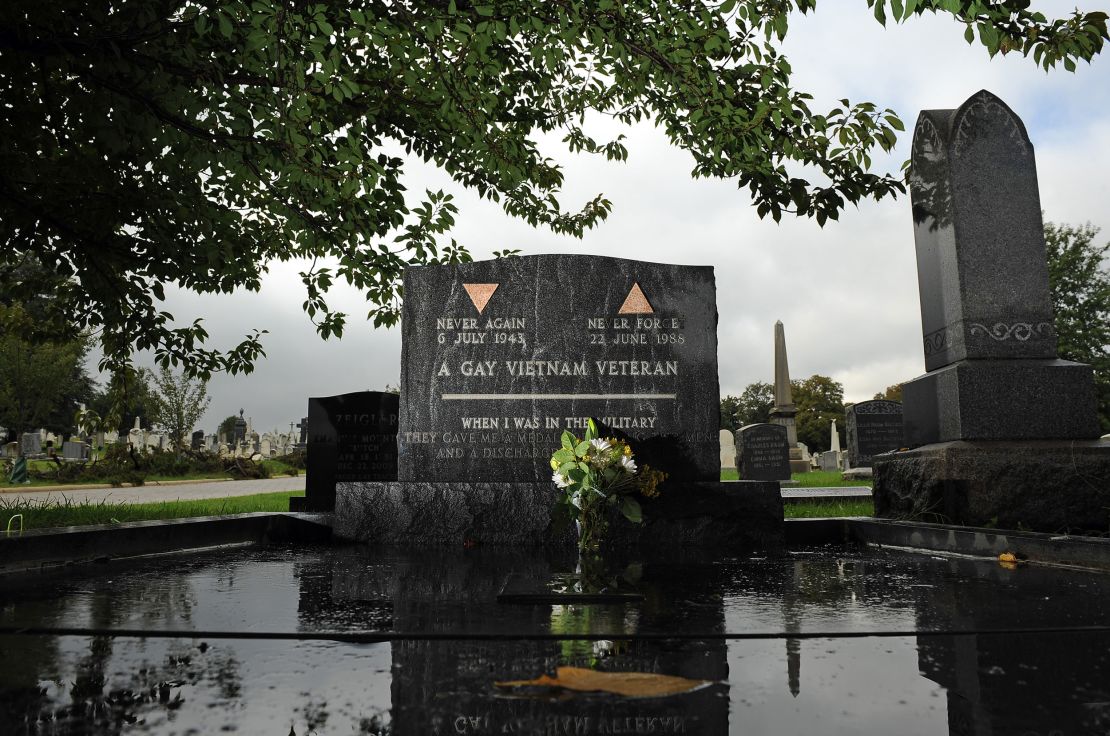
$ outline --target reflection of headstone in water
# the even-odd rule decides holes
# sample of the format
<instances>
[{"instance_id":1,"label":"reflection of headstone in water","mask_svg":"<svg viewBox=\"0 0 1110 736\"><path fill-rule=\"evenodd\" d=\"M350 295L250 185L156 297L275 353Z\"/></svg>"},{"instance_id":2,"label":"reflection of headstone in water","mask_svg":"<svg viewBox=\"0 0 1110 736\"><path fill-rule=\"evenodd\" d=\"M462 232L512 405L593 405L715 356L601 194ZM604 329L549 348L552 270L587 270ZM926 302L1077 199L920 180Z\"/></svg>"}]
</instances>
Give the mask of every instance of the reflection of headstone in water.
<instances>
[{"instance_id":1,"label":"reflection of headstone in water","mask_svg":"<svg viewBox=\"0 0 1110 736\"><path fill-rule=\"evenodd\" d=\"M1110 580L1102 574L1056 568L1025 567L1009 572L984 562L952 559L946 567L923 567L916 613L918 630L956 630L981 632L967 635L921 636L917 637L918 661L922 675L945 689L950 734L1110 734L1110 632L990 633L991 629L1052 627L1065 621L1078 627L1103 620L1104 601L1110 598ZM1062 597L1052 596L1047 605L1017 611L1012 595L998 595L999 587L1011 576L1032 596L1055 590L1083 591ZM953 585L953 579L967 579L988 584ZM1047 611L1047 619L1038 618L1037 611Z\"/></svg>"},{"instance_id":2,"label":"reflection of headstone in water","mask_svg":"<svg viewBox=\"0 0 1110 736\"><path fill-rule=\"evenodd\" d=\"M723 605L673 606L659 611L647 603L633 606L569 606L497 604L496 595L510 572L536 579L549 579L553 571L546 560L493 549L426 551L413 550L394 557L389 565L365 565L361 577L339 584L342 575L332 573L330 593L322 587L320 570L303 578L311 590L302 589L302 601L310 600L315 623L331 606L319 604L319 597L342 595L351 603L362 597L372 607L390 601L393 631L427 634L550 634L611 633L604 642L528 639L493 641L453 639L433 640L405 639L393 641L391 732L422 734L581 733L728 734L728 698L721 696L721 684L672 699L648 700L589 697L559 699L507 697L493 682L532 679L544 673L553 675L560 664L612 671L641 671L722 682L728 679L727 644L722 639L662 642L630 639L620 636L646 630L719 633L724 627ZM650 566L646 565L643 585L652 586Z\"/></svg>"}]
</instances>

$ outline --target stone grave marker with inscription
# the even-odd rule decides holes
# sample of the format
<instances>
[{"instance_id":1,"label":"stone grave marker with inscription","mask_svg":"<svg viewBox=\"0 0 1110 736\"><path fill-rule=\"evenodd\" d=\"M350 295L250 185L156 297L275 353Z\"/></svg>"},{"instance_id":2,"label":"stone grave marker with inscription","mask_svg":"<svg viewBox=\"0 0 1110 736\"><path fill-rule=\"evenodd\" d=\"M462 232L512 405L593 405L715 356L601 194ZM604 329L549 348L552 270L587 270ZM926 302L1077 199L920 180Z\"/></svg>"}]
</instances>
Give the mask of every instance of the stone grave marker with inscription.
<instances>
[{"instance_id":1,"label":"stone grave marker with inscription","mask_svg":"<svg viewBox=\"0 0 1110 736\"><path fill-rule=\"evenodd\" d=\"M847 408L846 413L845 426L847 445L847 460L851 468L870 467L872 456L904 446L902 409L901 402L885 400L873 400L857 403Z\"/></svg>"},{"instance_id":2,"label":"stone grave marker with inscription","mask_svg":"<svg viewBox=\"0 0 1110 736\"><path fill-rule=\"evenodd\" d=\"M25 456L34 456L42 453L42 437L40 433L36 432L26 433L21 435L21 453Z\"/></svg>"},{"instance_id":3,"label":"stone grave marker with inscription","mask_svg":"<svg viewBox=\"0 0 1110 736\"><path fill-rule=\"evenodd\" d=\"M769 480L779 481L791 479L791 470L787 428L781 424L759 423L740 428L737 433L737 467L741 480Z\"/></svg>"},{"instance_id":4,"label":"stone grave marker with inscription","mask_svg":"<svg viewBox=\"0 0 1110 736\"><path fill-rule=\"evenodd\" d=\"M80 441L65 441L62 445L62 449L63 459L68 460L84 460L88 459L88 444Z\"/></svg>"},{"instance_id":5,"label":"stone grave marker with inscription","mask_svg":"<svg viewBox=\"0 0 1110 736\"><path fill-rule=\"evenodd\" d=\"M403 326L401 430L399 436L400 480L538 482L550 479L549 459L564 429L582 435L589 417L600 422L603 432L638 440L638 459L683 480L719 480L716 312L712 269L579 256L543 255L444 267L411 269L406 273L405 293L425 296L406 301Z\"/></svg>"},{"instance_id":6,"label":"stone grave marker with inscription","mask_svg":"<svg viewBox=\"0 0 1110 736\"><path fill-rule=\"evenodd\" d=\"M479 539L485 543L534 544L543 540L555 493L549 461L565 429L581 436L592 417L605 435L631 441L638 464L666 471L672 494L711 492L697 484L711 484L725 507L747 504L757 497L781 507L781 499L755 484L721 491L715 287L713 268L649 263L593 256L537 255L462 264L409 268L404 283L397 483L339 484L335 533L341 538L406 539L439 542ZM732 513L722 506L722 519Z\"/></svg>"},{"instance_id":7,"label":"stone grave marker with inscription","mask_svg":"<svg viewBox=\"0 0 1110 736\"><path fill-rule=\"evenodd\" d=\"M1092 367L1059 359L1034 150L1022 120L996 96L983 89L954 110L925 110L918 117L911 152L910 184L921 310L925 374L902 385L906 450L873 459L876 515L909 518L926 510L957 523L1055 532L1062 529L1106 528L1106 508L1110 506L1110 484L1089 481L1110 476L1110 445L1100 442Z\"/></svg>"},{"instance_id":8,"label":"stone grave marker with inscription","mask_svg":"<svg viewBox=\"0 0 1110 736\"><path fill-rule=\"evenodd\" d=\"M336 483L371 481L388 481L397 479L397 459L398 395L390 393L365 391L308 399L308 437L306 459L306 491L304 499L291 499L291 510L332 510L335 506Z\"/></svg>"}]
</instances>

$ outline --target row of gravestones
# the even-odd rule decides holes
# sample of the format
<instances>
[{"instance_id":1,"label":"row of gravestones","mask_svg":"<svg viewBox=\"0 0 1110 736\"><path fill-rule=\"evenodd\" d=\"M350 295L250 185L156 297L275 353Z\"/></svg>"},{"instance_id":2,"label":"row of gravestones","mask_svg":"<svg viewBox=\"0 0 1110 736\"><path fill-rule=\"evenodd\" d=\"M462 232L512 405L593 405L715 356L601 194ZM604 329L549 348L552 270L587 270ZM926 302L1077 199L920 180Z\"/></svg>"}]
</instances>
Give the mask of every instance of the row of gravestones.
<instances>
[{"instance_id":1,"label":"row of gravestones","mask_svg":"<svg viewBox=\"0 0 1110 736\"><path fill-rule=\"evenodd\" d=\"M873 400L852 405L846 409L846 431L848 448L843 458L850 468L869 468L874 456L905 447L902 405L899 401ZM788 439L786 427L777 424L759 423L740 428L733 439L730 433L728 440L735 442L735 458L731 466L737 469L740 478L751 480L789 480L791 476ZM841 452L834 449L817 455L817 466L823 470L835 470L842 467ZM722 431L722 461L727 450L725 439L726 431Z\"/></svg>"}]
</instances>

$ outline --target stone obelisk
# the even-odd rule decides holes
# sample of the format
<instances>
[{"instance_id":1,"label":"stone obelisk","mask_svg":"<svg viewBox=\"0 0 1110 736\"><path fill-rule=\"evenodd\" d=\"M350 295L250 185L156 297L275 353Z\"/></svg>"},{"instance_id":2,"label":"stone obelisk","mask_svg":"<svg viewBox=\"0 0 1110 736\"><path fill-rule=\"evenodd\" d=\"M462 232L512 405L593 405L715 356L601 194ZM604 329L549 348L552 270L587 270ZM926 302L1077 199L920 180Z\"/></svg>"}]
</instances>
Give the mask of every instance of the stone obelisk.
<instances>
[{"instance_id":1,"label":"stone obelisk","mask_svg":"<svg viewBox=\"0 0 1110 736\"><path fill-rule=\"evenodd\" d=\"M796 409L793 402L791 388L783 323L779 321L775 322L774 344L775 364L774 387L774 406L770 413L770 423L786 426L791 473L804 473L810 470L809 463L802 458L801 449L797 447L797 436L795 422Z\"/></svg>"}]
</instances>

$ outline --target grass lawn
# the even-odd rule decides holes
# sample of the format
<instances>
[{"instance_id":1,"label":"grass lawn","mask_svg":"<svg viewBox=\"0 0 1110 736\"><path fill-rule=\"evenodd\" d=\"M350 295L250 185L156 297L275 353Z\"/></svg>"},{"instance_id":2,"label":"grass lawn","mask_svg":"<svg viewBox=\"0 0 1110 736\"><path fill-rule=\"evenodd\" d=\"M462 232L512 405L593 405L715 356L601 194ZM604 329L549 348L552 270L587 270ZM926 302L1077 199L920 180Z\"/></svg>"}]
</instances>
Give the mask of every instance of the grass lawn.
<instances>
[{"instance_id":1,"label":"grass lawn","mask_svg":"<svg viewBox=\"0 0 1110 736\"><path fill-rule=\"evenodd\" d=\"M288 511L290 496L304 496L304 491L291 492L287 491L216 499L151 503L67 503L59 505L40 502L7 502L0 495L0 534L6 529L13 515L23 514L23 529L65 526L108 524L137 521L221 515L255 512ZM18 528L18 519L11 528Z\"/></svg>"},{"instance_id":2,"label":"grass lawn","mask_svg":"<svg viewBox=\"0 0 1110 736\"><path fill-rule=\"evenodd\" d=\"M808 473L793 474L791 478L799 483L796 487L829 487L872 486L872 479L844 480L840 471L812 471ZM734 469L721 469L721 480L738 480L738 471Z\"/></svg>"},{"instance_id":3,"label":"grass lawn","mask_svg":"<svg viewBox=\"0 0 1110 736\"><path fill-rule=\"evenodd\" d=\"M145 476L145 483L176 481L223 480L235 480L232 475L225 473L209 473L194 473L182 475L165 475L153 474ZM106 481L98 479L94 480L81 480L60 482L49 478L43 479L33 479L27 484L10 484L5 477L0 480L0 487L15 488L25 488L44 487L60 485L109 485ZM268 470L271 477L289 477L291 466L278 460L267 459L262 462ZM56 467L52 461L46 460L31 460L28 464L28 469L47 473ZM304 475L303 469L296 474Z\"/></svg>"},{"instance_id":4,"label":"grass lawn","mask_svg":"<svg viewBox=\"0 0 1110 736\"><path fill-rule=\"evenodd\" d=\"M815 501L789 502L784 504L784 518L816 518L862 516L871 517L874 513L873 502L869 499L851 499L839 501Z\"/></svg>"}]
</instances>

